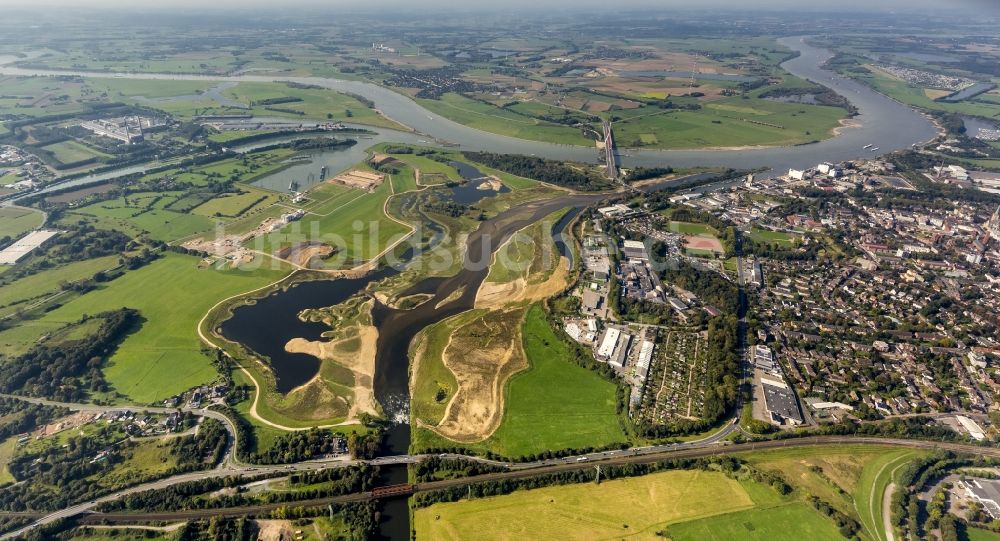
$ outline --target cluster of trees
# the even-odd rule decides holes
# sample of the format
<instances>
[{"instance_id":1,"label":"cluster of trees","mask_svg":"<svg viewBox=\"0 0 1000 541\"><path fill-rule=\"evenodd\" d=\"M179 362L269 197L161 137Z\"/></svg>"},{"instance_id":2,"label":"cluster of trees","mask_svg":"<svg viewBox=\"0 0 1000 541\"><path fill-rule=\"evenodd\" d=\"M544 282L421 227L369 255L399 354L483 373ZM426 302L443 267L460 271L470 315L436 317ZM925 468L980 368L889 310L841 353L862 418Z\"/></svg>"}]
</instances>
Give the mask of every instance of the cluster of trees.
<instances>
[{"instance_id":1,"label":"cluster of trees","mask_svg":"<svg viewBox=\"0 0 1000 541\"><path fill-rule=\"evenodd\" d=\"M320 457L343 449L343 439L329 431L314 428L310 430L293 432L284 434L277 438L272 446L265 451L255 454L253 462L261 464L286 464Z\"/></svg>"},{"instance_id":2,"label":"cluster of trees","mask_svg":"<svg viewBox=\"0 0 1000 541\"><path fill-rule=\"evenodd\" d=\"M740 244L743 255L753 255L764 258L788 261L815 261L818 257L822 247L821 243L815 242L804 248L789 248L776 244L755 241L747 235L743 235L740 240Z\"/></svg>"},{"instance_id":3,"label":"cluster of trees","mask_svg":"<svg viewBox=\"0 0 1000 541\"><path fill-rule=\"evenodd\" d=\"M808 87L784 88L773 89L762 93L759 97L766 98L774 98L804 96L812 96L816 104L842 108L851 116L858 115L858 109L846 98L830 89L819 86L810 86Z\"/></svg>"},{"instance_id":4,"label":"cluster of trees","mask_svg":"<svg viewBox=\"0 0 1000 541\"><path fill-rule=\"evenodd\" d=\"M202 541L208 539L230 541L257 541L259 528L254 520L242 517L235 518L213 517L206 521L190 521L184 524L177 534L178 541Z\"/></svg>"},{"instance_id":5,"label":"cluster of trees","mask_svg":"<svg viewBox=\"0 0 1000 541\"><path fill-rule=\"evenodd\" d=\"M236 488L247 483L247 479L238 476L197 480L160 489L127 495L120 499L102 504L101 512L132 511L172 511L198 509L215 509L317 499L370 491L378 484L379 470L377 466L362 465L355 467L333 468L312 472L297 473L290 476L289 490L249 494L241 489L223 494L214 493L225 488Z\"/></svg>"},{"instance_id":6,"label":"cluster of trees","mask_svg":"<svg viewBox=\"0 0 1000 541\"><path fill-rule=\"evenodd\" d=\"M380 428L376 428L366 433L360 434L352 431L347 440L347 447L351 456L356 459L371 459L376 457L382 446L385 434Z\"/></svg>"},{"instance_id":7,"label":"cluster of trees","mask_svg":"<svg viewBox=\"0 0 1000 541\"><path fill-rule=\"evenodd\" d=\"M560 162L536 157L512 154L501 154L486 152L462 152L465 158L485 165L491 168L506 172L510 174L585 191L593 191L606 189L612 187L609 182L595 172L585 169L575 168Z\"/></svg>"},{"instance_id":8,"label":"cluster of trees","mask_svg":"<svg viewBox=\"0 0 1000 541\"><path fill-rule=\"evenodd\" d=\"M68 410L64 408L33 404L13 398L0 397L0 442L12 436L27 432L42 424L46 424L57 418L68 414Z\"/></svg>"},{"instance_id":9,"label":"cluster of trees","mask_svg":"<svg viewBox=\"0 0 1000 541\"><path fill-rule=\"evenodd\" d=\"M684 261L678 261L674 268L668 267L663 272L663 279L693 293L704 303L712 306L728 314L739 314L742 304L740 291L737 285L716 272L710 271L703 271Z\"/></svg>"},{"instance_id":10,"label":"cluster of trees","mask_svg":"<svg viewBox=\"0 0 1000 541\"><path fill-rule=\"evenodd\" d=\"M708 323L707 350L707 364L704 385L705 393L701 418L717 421L735 406L739 394L740 368L738 350L738 321L735 315L715 317Z\"/></svg>"},{"instance_id":11,"label":"cluster of trees","mask_svg":"<svg viewBox=\"0 0 1000 541\"><path fill-rule=\"evenodd\" d=\"M180 470L192 470L199 469L206 464L214 465L220 463L224 457L228 444L228 433L225 426L219 421L214 419L205 419L202 423L196 437L183 437L174 439L170 447L170 453L177 457Z\"/></svg>"},{"instance_id":12,"label":"cluster of trees","mask_svg":"<svg viewBox=\"0 0 1000 541\"><path fill-rule=\"evenodd\" d=\"M0 364L0 391L53 398L67 402L81 401L89 391L106 391L108 387L101 371L104 360L125 335L141 321L140 313L133 309L123 308L116 311L105 312L91 317L100 319L102 324L88 339L55 345L39 344L13 361ZM80 322L87 321L90 317L86 317Z\"/></svg>"},{"instance_id":13,"label":"cluster of trees","mask_svg":"<svg viewBox=\"0 0 1000 541\"><path fill-rule=\"evenodd\" d=\"M644 180L664 176L673 173L674 169L668 166L669 167L636 167L630 170L628 174L624 176L625 181L630 182Z\"/></svg>"},{"instance_id":14,"label":"cluster of trees","mask_svg":"<svg viewBox=\"0 0 1000 541\"><path fill-rule=\"evenodd\" d=\"M119 231L99 229L85 223L60 226L65 232L53 238L33 254L29 260L2 274L3 283L9 283L17 279L68 263L123 253L130 247L132 239Z\"/></svg>"},{"instance_id":15,"label":"cluster of trees","mask_svg":"<svg viewBox=\"0 0 1000 541\"><path fill-rule=\"evenodd\" d=\"M817 510L834 520L838 527L840 533L844 538L851 539L855 539L857 534L860 530L860 523L816 496L810 495L807 499L810 504Z\"/></svg>"},{"instance_id":16,"label":"cluster of trees","mask_svg":"<svg viewBox=\"0 0 1000 541\"><path fill-rule=\"evenodd\" d=\"M505 468L488 464L459 459L432 456L420 462L414 467L415 473L415 478L418 483L453 478L473 476L504 471Z\"/></svg>"}]
</instances>

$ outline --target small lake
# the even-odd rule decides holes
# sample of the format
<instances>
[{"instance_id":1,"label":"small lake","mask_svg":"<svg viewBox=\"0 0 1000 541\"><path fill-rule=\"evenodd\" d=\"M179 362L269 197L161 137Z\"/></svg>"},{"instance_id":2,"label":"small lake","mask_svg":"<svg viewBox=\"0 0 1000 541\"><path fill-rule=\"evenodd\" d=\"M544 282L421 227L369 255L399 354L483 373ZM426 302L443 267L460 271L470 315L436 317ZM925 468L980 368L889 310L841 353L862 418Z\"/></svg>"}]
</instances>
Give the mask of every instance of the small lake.
<instances>
[{"instance_id":1,"label":"small lake","mask_svg":"<svg viewBox=\"0 0 1000 541\"><path fill-rule=\"evenodd\" d=\"M963 123L966 130L966 135L970 137L976 137L980 130L993 130L1000 129L1000 121L991 121L976 117L962 116Z\"/></svg>"},{"instance_id":2,"label":"small lake","mask_svg":"<svg viewBox=\"0 0 1000 541\"><path fill-rule=\"evenodd\" d=\"M448 164L455 168L466 182L449 188L452 201L458 204L465 205L471 205L487 197L494 197L499 193L506 193L510 191L510 188L503 184L498 191L483 185L488 182L487 176L471 165L461 162L453 161Z\"/></svg>"}]
</instances>

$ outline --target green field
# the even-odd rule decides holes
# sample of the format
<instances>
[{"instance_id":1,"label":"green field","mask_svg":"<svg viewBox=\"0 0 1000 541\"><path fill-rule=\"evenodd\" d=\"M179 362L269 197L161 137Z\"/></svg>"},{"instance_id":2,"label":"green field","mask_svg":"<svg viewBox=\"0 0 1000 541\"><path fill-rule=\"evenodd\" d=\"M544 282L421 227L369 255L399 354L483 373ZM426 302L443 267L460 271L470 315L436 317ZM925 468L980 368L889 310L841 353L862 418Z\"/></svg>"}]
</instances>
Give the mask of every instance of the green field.
<instances>
[{"instance_id":1,"label":"green field","mask_svg":"<svg viewBox=\"0 0 1000 541\"><path fill-rule=\"evenodd\" d=\"M73 140L69 140L49 145L42 148L52 153L57 160L64 164L68 164L101 157L109 157L109 155Z\"/></svg>"},{"instance_id":2,"label":"green field","mask_svg":"<svg viewBox=\"0 0 1000 541\"><path fill-rule=\"evenodd\" d=\"M409 233L409 228L389 218L384 211L384 203L392 194L393 182L388 178L371 193L326 183L309 192L308 197L315 202L303 206L306 214L302 219L291 223L273 233L252 241L253 245L269 253L307 241L321 241L340 248L337 259L349 266L361 261L365 261L380 253L390 243Z\"/></svg>"},{"instance_id":3,"label":"green field","mask_svg":"<svg viewBox=\"0 0 1000 541\"><path fill-rule=\"evenodd\" d=\"M120 230L132 235L148 234L150 238L167 242L190 236L194 234L213 230L215 223L211 218L194 213L176 211L166 207L185 195L180 192L138 192L123 197L102 201L73 210L64 219L74 221L82 216L92 219L97 227Z\"/></svg>"},{"instance_id":4,"label":"green field","mask_svg":"<svg viewBox=\"0 0 1000 541\"><path fill-rule=\"evenodd\" d=\"M571 351L561 337L557 337L546 319L543 309L536 305L529 310L522 332L525 352L531 368L511 377L507 387L504 418L496 433L486 442L498 452L508 456L518 456L550 450L605 445L627 441L616 412L616 385L602 378L594 372L570 362Z\"/></svg>"},{"instance_id":5,"label":"green field","mask_svg":"<svg viewBox=\"0 0 1000 541\"><path fill-rule=\"evenodd\" d=\"M669 526L666 530L667 536L673 541L727 541L731 540L762 541L799 541L805 539L812 541L838 541L844 539L835 524L811 508L805 502L794 502L782 506L764 509L753 509Z\"/></svg>"},{"instance_id":6,"label":"green field","mask_svg":"<svg viewBox=\"0 0 1000 541\"><path fill-rule=\"evenodd\" d=\"M614 123L616 139L622 147L683 148L793 145L829 138L846 113L842 108L824 106L783 103L754 97L748 100L728 98L704 104L700 110L692 111L678 109L664 110L649 108L613 111L619 120ZM437 100L423 99L417 101L427 109L451 120L486 131L525 139L583 146L593 146L593 140L583 136L578 128L544 121L530 115L562 114L563 110L538 104L526 108L526 103L513 108L522 114L450 92Z\"/></svg>"},{"instance_id":7,"label":"green field","mask_svg":"<svg viewBox=\"0 0 1000 541\"><path fill-rule=\"evenodd\" d=\"M118 265L118 255L103 257L75 262L53 269L36 272L0 287L0 317L5 317L30 304L29 300L38 299L54 294L61 289L61 283L70 283L93 277L98 272L108 270Z\"/></svg>"},{"instance_id":8,"label":"green field","mask_svg":"<svg viewBox=\"0 0 1000 541\"><path fill-rule=\"evenodd\" d=\"M620 145L626 147L650 146L657 148L681 148L794 145L829 138L846 113L842 108L782 103L758 99L743 100L738 98L729 98L705 104L699 111L669 111L641 116L614 123L615 135Z\"/></svg>"},{"instance_id":9,"label":"green field","mask_svg":"<svg viewBox=\"0 0 1000 541\"><path fill-rule=\"evenodd\" d=\"M856 494L856 506L865 530L874 541L887 541L884 524L883 507L883 496L887 487L901 467L920 456L917 451L898 450L884 454L865 466L859 481L859 487Z\"/></svg>"},{"instance_id":10,"label":"green field","mask_svg":"<svg viewBox=\"0 0 1000 541\"><path fill-rule=\"evenodd\" d=\"M1000 105L991 102L985 103L978 97L971 100L966 100L956 103L948 103L935 101L926 95L923 88L912 85L903 80L894 77L872 66L868 66L871 73L870 75L859 76L853 72L849 74L866 82L880 92L904 103L922 108L993 118L997 118L1000 113Z\"/></svg>"},{"instance_id":11,"label":"green field","mask_svg":"<svg viewBox=\"0 0 1000 541\"><path fill-rule=\"evenodd\" d=\"M764 244L771 244L786 248L795 246L802 239L801 235L794 234L780 231L775 231L753 228L750 234L751 240Z\"/></svg>"},{"instance_id":12,"label":"green field","mask_svg":"<svg viewBox=\"0 0 1000 541\"><path fill-rule=\"evenodd\" d=\"M489 132L525 139L583 146L594 146L593 141L583 136L578 128L548 122L515 113L453 93L443 94L439 100L419 99L418 103L432 112L456 122Z\"/></svg>"},{"instance_id":13,"label":"green field","mask_svg":"<svg viewBox=\"0 0 1000 541\"><path fill-rule=\"evenodd\" d=\"M21 207L4 207L0 209L0 238L8 236L12 238L17 238L25 233L41 226L44 219L44 214L37 210Z\"/></svg>"},{"instance_id":14,"label":"green field","mask_svg":"<svg viewBox=\"0 0 1000 541\"><path fill-rule=\"evenodd\" d=\"M715 237L719 234L714 228L706 224L675 221L668 221L668 230L671 232L687 235L704 236L711 237Z\"/></svg>"},{"instance_id":15,"label":"green field","mask_svg":"<svg viewBox=\"0 0 1000 541\"><path fill-rule=\"evenodd\" d=\"M193 209L193 213L208 217L239 217L245 213L271 205L279 200L280 196L276 193L250 187L243 187L240 194L224 194L209 200Z\"/></svg>"},{"instance_id":16,"label":"green field","mask_svg":"<svg viewBox=\"0 0 1000 541\"><path fill-rule=\"evenodd\" d=\"M104 371L107 379L115 389L139 404L154 403L194 386L212 381L217 375L208 357L203 354L196 331L198 321L218 300L260 287L281 277L285 272L262 265L260 269L252 269L252 264L233 270L199 269L197 257L168 253L161 258L139 269L130 272L81 297L76 298L37 320L27 321L0 333L0 346L8 352L27 349L38 337L78 320L84 315L125 307L138 309L145 320L139 330L128 336L114 354Z\"/></svg>"},{"instance_id":17,"label":"green field","mask_svg":"<svg viewBox=\"0 0 1000 541\"><path fill-rule=\"evenodd\" d=\"M902 464L920 454L913 451L866 445L846 445L782 449L744 453L737 455L758 470L775 472L793 487L792 493L781 495L770 486L738 474L738 481L714 472L695 470L668 471L640 477L594 483L576 484L517 491L509 495L439 504L415 510L414 523L417 539L645 539L667 538L676 541L778 540L843 540L834 521L812 508L807 496L816 496L852 518L858 518L855 502L860 509L866 504L862 496L874 490L881 505L882 479ZM858 537L867 541L885 538L868 532L866 523Z\"/></svg>"},{"instance_id":18,"label":"green field","mask_svg":"<svg viewBox=\"0 0 1000 541\"><path fill-rule=\"evenodd\" d=\"M666 524L729 513L753 507L754 501L741 484L718 473L693 470L680 470L604 482L598 485L592 483L549 487L517 492L509 495L433 505L415 511L413 522L417 540L475 539L488 540L560 539L569 540L654 539L656 532Z\"/></svg>"},{"instance_id":19,"label":"green field","mask_svg":"<svg viewBox=\"0 0 1000 541\"><path fill-rule=\"evenodd\" d=\"M17 437L13 436L0 443L0 486L17 481L10 472L8 468L9 461L12 458L17 446Z\"/></svg>"},{"instance_id":20,"label":"green field","mask_svg":"<svg viewBox=\"0 0 1000 541\"><path fill-rule=\"evenodd\" d=\"M979 528L973 528L971 527L966 529L967 536L969 541L1000 541L1000 533Z\"/></svg>"}]
</instances>

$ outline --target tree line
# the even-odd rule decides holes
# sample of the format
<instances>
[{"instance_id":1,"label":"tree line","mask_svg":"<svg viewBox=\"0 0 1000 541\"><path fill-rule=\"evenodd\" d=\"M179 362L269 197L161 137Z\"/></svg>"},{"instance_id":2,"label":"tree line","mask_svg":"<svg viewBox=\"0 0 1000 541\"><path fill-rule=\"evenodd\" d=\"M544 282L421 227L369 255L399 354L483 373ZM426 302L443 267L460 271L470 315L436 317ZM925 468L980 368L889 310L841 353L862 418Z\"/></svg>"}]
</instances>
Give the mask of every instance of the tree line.
<instances>
[{"instance_id":1,"label":"tree line","mask_svg":"<svg viewBox=\"0 0 1000 541\"><path fill-rule=\"evenodd\" d=\"M101 370L105 360L128 332L137 327L141 320L139 312L128 307L83 318L80 323L92 318L101 319L100 327L85 340L74 341L51 345L43 342L10 362L0 364L0 391L11 394L20 393L30 396L52 398L66 402L77 402L85 399L90 391L103 392L109 389Z\"/></svg>"}]
</instances>

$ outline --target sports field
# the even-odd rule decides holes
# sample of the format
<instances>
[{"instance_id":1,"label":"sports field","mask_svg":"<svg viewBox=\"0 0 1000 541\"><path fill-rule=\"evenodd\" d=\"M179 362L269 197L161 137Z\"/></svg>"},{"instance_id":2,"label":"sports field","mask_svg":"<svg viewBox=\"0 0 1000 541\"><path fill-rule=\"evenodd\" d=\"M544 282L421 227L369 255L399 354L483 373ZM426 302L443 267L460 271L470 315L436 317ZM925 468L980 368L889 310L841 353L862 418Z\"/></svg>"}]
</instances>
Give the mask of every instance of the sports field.
<instances>
[{"instance_id":1,"label":"sports field","mask_svg":"<svg viewBox=\"0 0 1000 541\"><path fill-rule=\"evenodd\" d=\"M7 236L15 238L42 225L44 217L43 213L37 210L20 207L5 207L0 209L0 238Z\"/></svg>"},{"instance_id":2,"label":"sports field","mask_svg":"<svg viewBox=\"0 0 1000 541\"><path fill-rule=\"evenodd\" d=\"M270 264L254 270L251 263L242 269L225 270L199 269L197 257L168 253L161 258L141 268L126 274L81 297L76 298L37 320L27 321L0 333L0 342L6 350L25 350L42 335L79 320L81 316L126 307L138 309L144 320L140 328L125 339L103 371L115 390L127 395L130 400L142 404L157 402L194 386L212 381L217 376L209 358L202 353L196 330L198 321L218 300L260 287L281 277L285 271L271 269Z\"/></svg>"},{"instance_id":3,"label":"sports field","mask_svg":"<svg viewBox=\"0 0 1000 541\"><path fill-rule=\"evenodd\" d=\"M755 502L740 483L719 473L694 470L664 472L640 477L585 484L547 487L503 496L440 504L416 510L414 514L414 526L417 540L473 539L488 540L562 539L567 540L656 539L656 534L665 524L719 515L752 508Z\"/></svg>"},{"instance_id":4,"label":"sports field","mask_svg":"<svg viewBox=\"0 0 1000 541\"><path fill-rule=\"evenodd\" d=\"M802 236L781 231L772 231L763 229L753 228L750 235L753 241L766 244L772 244L784 248L793 247L801 240Z\"/></svg>"}]
</instances>

